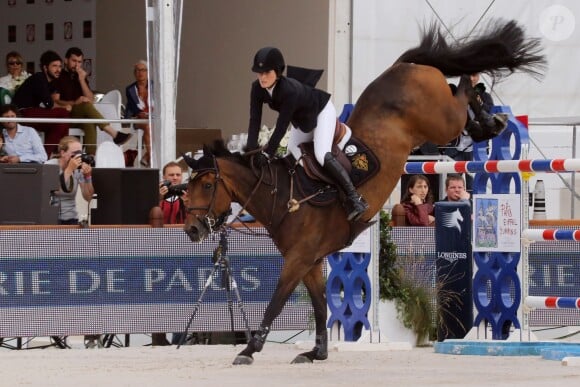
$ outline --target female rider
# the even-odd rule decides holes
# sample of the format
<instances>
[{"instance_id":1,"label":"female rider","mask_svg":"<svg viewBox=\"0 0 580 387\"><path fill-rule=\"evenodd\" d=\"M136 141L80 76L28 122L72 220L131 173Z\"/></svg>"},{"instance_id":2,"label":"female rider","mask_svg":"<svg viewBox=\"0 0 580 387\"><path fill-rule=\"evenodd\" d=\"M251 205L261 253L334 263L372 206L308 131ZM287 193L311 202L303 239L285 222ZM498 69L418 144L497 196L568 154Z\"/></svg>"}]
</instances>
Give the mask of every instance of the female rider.
<instances>
[{"instance_id":1,"label":"female rider","mask_svg":"<svg viewBox=\"0 0 580 387\"><path fill-rule=\"evenodd\" d=\"M280 50L273 47L265 47L256 52L252 69L257 75L257 80L252 83L251 91L250 114L247 149L251 150L258 148L258 137L262 116L262 105L267 103L270 108L279 113L274 130L265 148L254 159L254 163L260 167L266 165L274 155L289 125L290 131L288 149L295 157L300 155L299 143L313 141L316 160L330 174L346 195L347 220L357 221L369 206L357 192L348 173L331 153L331 149L336 123L336 111L328 93L284 76L285 62Z\"/></svg>"}]
</instances>

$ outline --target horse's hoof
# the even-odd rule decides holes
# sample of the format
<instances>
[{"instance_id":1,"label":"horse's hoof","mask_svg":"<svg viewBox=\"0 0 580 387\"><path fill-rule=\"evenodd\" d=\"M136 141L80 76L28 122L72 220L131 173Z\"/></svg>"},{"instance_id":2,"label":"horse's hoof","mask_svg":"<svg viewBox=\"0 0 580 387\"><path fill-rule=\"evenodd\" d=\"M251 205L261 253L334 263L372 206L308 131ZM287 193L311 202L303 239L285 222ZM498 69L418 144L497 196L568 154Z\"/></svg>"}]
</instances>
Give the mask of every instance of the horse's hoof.
<instances>
[{"instance_id":1,"label":"horse's hoof","mask_svg":"<svg viewBox=\"0 0 580 387\"><path fill-rule=\"evenodd\" d=\"M290 363L293 364L312 363L313 363L312 359L304 355L299 355Z\"/></svg>"},{"instance_id":2,"label":"horse's hoof","mask_svg":"<svg viewBox=\"0 0 580 387\"><path fill-rule=\"evenodd\" d=\"M498 114L494 114L493 118L496 124L496 128L495 133L499 134L502 131L507 127L509 117L507 114L503 113L496 113Z\"/></svg>"},{"instance_id":3,"label":"horse's hoof","mask_svg":"<svg viewBox=\"0 0 580 387\"><path fill-rule=\"evenodd\" d=\"M254 360L251 356L239 355L234 359L233 365L250 365L252 364Z\"/></svg>"}]
</instances>

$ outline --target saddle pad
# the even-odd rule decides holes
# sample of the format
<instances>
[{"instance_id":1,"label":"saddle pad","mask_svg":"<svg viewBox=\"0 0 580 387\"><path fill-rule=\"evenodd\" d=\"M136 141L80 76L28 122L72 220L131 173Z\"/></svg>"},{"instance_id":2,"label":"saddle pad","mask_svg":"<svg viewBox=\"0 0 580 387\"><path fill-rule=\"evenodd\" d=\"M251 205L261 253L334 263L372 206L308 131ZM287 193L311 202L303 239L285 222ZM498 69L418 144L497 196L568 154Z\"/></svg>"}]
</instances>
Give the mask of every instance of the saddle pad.
<instances>
[{"instance_id":1,"label":"saddle pad","mask_svg":"<svg viewBox=\"0 0 580 387\"><path fill-rule=\"evenodd\" d=\"M380 167L380 163L374 153L360 140L354 136L351 137L344 148L344 152L349 160L352 167L350 174L353 184L357 187L361 185L374 176L378 171Z\"/></svg>"},{"instance_id":2,"label":"saddle pad","mask_svg":"<svg viewBox=\"0 0 580 387\"><path fill-rule=\"evenodd\" d=\"M290 154L284 158L284 160L289 169L294 169L295 173L291 175L294 180L294 187L293 198L300 200L308 196L313 195L318 192L320 192L308 201L311 204L317 206L325 206L330 204L337 200L338 196L338 190L334 187L323 181L310 178L306 173L304 169L301 165L296 163L295 158Z\"/></svg>"},{"instance_id":3,"label":"saddle pad","mask_svg":"<svg viewBox=\"0 0 580 387\"><path fill-rule=\"evenodd\" d=\"M327 183L320 180L316 180L309 177L301 165L296 165L293 155L289 155L284 159L289 169L295 169L294 178L294 182L295 190L294 194L295 198L299 200L319 192L321 192L308 201L313 205L320 206L328 205L337 200L339 192L336 186L332 186ZM352 167L350 173L351 178L355 187L360 186L378 172L380 165L374 153L360 140L352 136L345 146L344 151Z\"/></svg>"}]
</instances>

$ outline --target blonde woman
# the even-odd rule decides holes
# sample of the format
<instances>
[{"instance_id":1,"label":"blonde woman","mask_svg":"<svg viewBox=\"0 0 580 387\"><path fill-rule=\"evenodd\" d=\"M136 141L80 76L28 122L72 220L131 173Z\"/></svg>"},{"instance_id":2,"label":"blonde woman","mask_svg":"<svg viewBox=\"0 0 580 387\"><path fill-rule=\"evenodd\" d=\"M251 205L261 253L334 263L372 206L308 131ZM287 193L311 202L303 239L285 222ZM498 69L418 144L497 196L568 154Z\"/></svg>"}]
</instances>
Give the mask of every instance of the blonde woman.
<instances>
[{"instance_id":1,"label":"blonde woman","mask_svg":"<svg viewBox=\"0 0 580 387\"><path fill-rule=\"evenodd\" d=\"M6 56L6 66L8 74L0 78L0 105L5 104L10 104L17 88L31 75L24 70L24 61L21 55L15 51L11 51Z\"/></svg>"},{"instance_id":2,"label":"blonde woman","mask_svg":"<svg viewBox=\"0 0 580 387\"><path fill-rule=\"evenodd\" d=\"M83 197L87 201L91 200L95 192L92 183L92 168L90 164L83 162L81 158L82 153L82 146L76 136L65 136L60 141L58 145L58 157L50 160L45 164L50 164L59 165L60 189L54 194L60 203L59 220L59 224L66 225L74 225L79 223L78 214L76 206L76 196L79 186Z\"/></svg>"}]
</instances>

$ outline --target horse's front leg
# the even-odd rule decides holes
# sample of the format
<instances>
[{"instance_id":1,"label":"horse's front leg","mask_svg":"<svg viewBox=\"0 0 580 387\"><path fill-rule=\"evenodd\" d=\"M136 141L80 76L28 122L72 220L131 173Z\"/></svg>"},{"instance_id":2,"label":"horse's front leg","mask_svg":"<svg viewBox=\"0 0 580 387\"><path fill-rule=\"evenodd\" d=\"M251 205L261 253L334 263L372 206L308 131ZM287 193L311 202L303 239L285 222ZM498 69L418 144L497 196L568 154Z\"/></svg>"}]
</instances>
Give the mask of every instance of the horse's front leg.
<instances>
[{"instance_id":1,"label":"horse's front leg","mask_svg":"<svg viewBox=\"0 0 580 387\"><path fill-rule=\"evenodd\" d=\"M280 313L286 302L304 275L309 268L302 268L301 265L295 262L293 265L287 260L283 267L276 289L266 310L261 325L247 344L246 348L237 355L233 363L235 365L248 365L253 363L253 354L262 350L273 321Z\"/></svg>"},{"instance_id":2,"label":"horse's front leg","mask_svg":"<svg viewBox=\"0 0 580 387\"><path fill-rule=\"evenodd\" d=\"M316 338L315 345L311 351L302 353L295 358L291 363L311 363L315 360L326 360L328 356L328 332L326 327L327 315L327 304L325 286L322 270L322 261L309 271L303 279L303 283L307 288L312 301L316 327Z\"/></svg>"}]
</instances>

